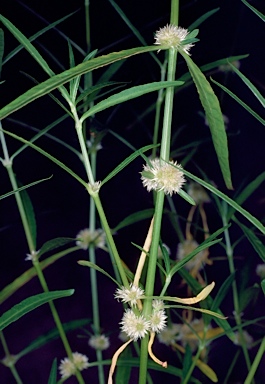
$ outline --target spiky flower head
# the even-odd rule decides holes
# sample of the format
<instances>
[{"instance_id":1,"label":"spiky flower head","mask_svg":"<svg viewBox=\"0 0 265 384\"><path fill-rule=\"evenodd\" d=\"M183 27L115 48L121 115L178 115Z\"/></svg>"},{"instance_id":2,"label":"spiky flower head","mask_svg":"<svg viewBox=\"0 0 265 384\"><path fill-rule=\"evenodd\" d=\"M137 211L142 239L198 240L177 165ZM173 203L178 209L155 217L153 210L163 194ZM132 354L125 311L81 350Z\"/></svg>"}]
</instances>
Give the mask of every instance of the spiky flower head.
<instances>
[{"instance_id":1,"label":"spiky flower head","mask_svg":"<svg viewBox=\"0 0 265 384\"><path fill-rule=\"evenodd\" d=\"M162 191L166 194L172 195L174 193L178 193L182 187L185 182L184 174L181 170L181 165L178 165L177 162L171 161L168 163L158 158L150 160L150 165L148 164L143 166L143 170L141 173L141 179L143 183L144 187L146 187L149 192L152 190L158 191Z\"/></svg>"},{"instance_id":2,"label":"spiky flower head","mask_svg":"<svg viewBox=\"0 0 265 384\"><path fill-rule=\"evenodd\" d=\"M121 323L120 321L121 327L121 331L126 333L131 340L132 338L135 342L136 341L140 338L146 337L145 336L150 329L150 324L142 315L138 316L134 313L132 309L127 309L124 314Z\"/></svg>"},{"instance_id":3,"label":"spiky flower head","mask_svg":"<svg viewBox=\"0 0 265 384\"><path fill-rule=\"evenodd\" d=\"M114 296L117 300L120 300L125 303L129 303L131 307L136 306L137 304L137 300L143 298L144 294L144 290L140 289L142 288L137 287L132 284L130 284L130 288L127 288L123 287L120 289L116 289L116 292Z\"/></svg>"},{"instance_id":4,"label":"spiky flower head","mask_svg":"<svg viewBox=\"0 0 265 384\"><path fill-rule=\"evenodd\" d=\"M153 310L152 314L151 314L149 319L150 325L151 330L156 333L160 333L162 331L166 328L166 321L167 317L164 309L160 310Z\"/></svg>"},{"instance_id":5,"label":"spiky flower head","mask_svg":"<svg viewBox=\"0 0 265 384\"><path fill-rule=\"evenodd\" d=\"M83 371L81 370L87 369L89 365L87 356L77 352L74 352L72 356L74 357L71 361L68 357L63 359L60 364L59 367L60 374L62 378L67 378L75 374L76 370Z\"/></svg>"},{"instance_id":6,"label":"spiky flower head","mask_svg":"<svg viewBox=\"0 0 265 384\"><path fill-rule=\"evenodd\" d=\"M97 248L106 249L106 245L105 238L106 238L105 234L102 229L96 229L95 231L91 231L91 230L87 228L82 230L78 233L76 237L78 239L75 244L84 250L87 250L92 243Z\"/></svg>"},{"instance_id":7,"label":"spiky flower head","mask_svg":"<svg viewBox=\"0 0 265 384\"><path fill-rule=\"evenodd\" d=\"M184 40L186 39L189 33L188 30L184 29L184 28L169 24L168 24L164 27L159 29L155 34L155 40L156 40L154 44L158 45L162 45L167 47L170 48L174 48L178 50L181 49L186 53L190 55L189 51L192 46L193 48L194 44L185 44Z\"/></svg>"},{"instance_id":8,"label":"spiky flower head","mask_svg":"<svg viewBox=\"0 0 265 384\"><path fill-rule=\"evenodd\" d=\"M110 345L109 338L103 334L101 335L95 335L91 336L88 343L90 347L91 347L97 350L106 350Z\"/></svg>"}]
</instances>

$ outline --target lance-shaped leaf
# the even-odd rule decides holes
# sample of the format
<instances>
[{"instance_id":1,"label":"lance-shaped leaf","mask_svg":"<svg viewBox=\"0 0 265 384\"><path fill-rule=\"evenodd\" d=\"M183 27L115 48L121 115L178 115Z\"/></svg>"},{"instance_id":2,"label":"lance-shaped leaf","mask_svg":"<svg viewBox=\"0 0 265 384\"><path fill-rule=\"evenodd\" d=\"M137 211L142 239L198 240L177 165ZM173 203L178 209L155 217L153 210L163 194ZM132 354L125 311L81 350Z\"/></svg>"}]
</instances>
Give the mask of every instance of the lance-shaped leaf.
<instances>
[{"instance_id":1,"label":"lance-shaped leaf","mask_svg":"<svg viewBox=\"0 0 265 384\"><path fill-rule=\"evenodd\" d=\"M0 317L0 332L9 325L17 320L29 312L46 303L52 300L72 295L74 292L73 288L72 290L57 291L49 292L42 293L28 298L19 303L14 306Z\"/></svg>"},{"instance_id":2,"label":"lance-shaped leaf","mask_svg":"<svg viewBox=\"0 0 265 384\"><path fill-rule=\"evenodd\" d=\"M115 62L129 57L138 54L157 50L157 46L149 46L145 47L139 47L112 53L98 57L78 65L57 75L53 76L47 80L35 86L17 98L0 110L0 120L6 117L15 111L20 109L26 105L30 103L36 99L41 97L47 94L76 77L84 74L104 66L111 64ZM161 46L160 49L164 49Z\"/></svg>"},{"instance_id":3,"label":"lance-shaped leaf","mask_svg":"<svg viewBox=\"0 0 265 384\"><path fill-rule=\"evenodd\" d=\"M180 51L188 66L190 73L195 84L203 107L205 111L206 116L211 132L213 142L223 176L226 185L228 189L233 189L229 164L229 157L228 148L227 137L225 129L223 117L218 99L212 89L210 84L204 75L196 64L192 60L188 55L181 51Z\"/></svg>"}]
</instances>

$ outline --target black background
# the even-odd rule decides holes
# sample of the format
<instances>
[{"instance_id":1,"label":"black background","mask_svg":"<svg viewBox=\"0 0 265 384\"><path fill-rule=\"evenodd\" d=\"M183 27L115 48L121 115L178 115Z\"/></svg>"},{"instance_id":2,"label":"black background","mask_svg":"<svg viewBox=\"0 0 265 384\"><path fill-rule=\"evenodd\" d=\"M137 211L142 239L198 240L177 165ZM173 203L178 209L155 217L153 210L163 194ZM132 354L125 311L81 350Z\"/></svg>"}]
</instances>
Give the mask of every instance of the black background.
<instances>
[{"instance_id":1,"label":"black background","mask_svg":"<svg viewBox=\"0 0 265 384\"><path fill-rule=\"evenodd\" d=\"M242 60L240 69L264 94L264 23L239 1L220 0L206 1L180 1L180 25L186 28L205 12L220 7L219 11L200 26L200 40L192 50L192 59L199 65L233 55L250 54L247 59ZM38 230L37 242L39 247L46 241L56 237L75 237L78 231L87 226L89 203L85 189L68 175L48 160L31 149L26 149L14 162L14 170L19 180L24 184L51 176L51 180L28 190L34 207ZM231 98L212 85L220 100L223 113L229 118L228 131L231 168L235 193L243 183L249 182L264 171L264 127ZM48 1L43 2L27 1L23 2L3 0L0 5L1 14L7 18L28 37L47 25L44 20L52 22L76 10L72 17L57 27L86 51L84 12L83 1ZM172 133L183 127L173 150L195 140L205 139L186 169L199 175L195 163L199 165L221 190L232 197L234 192L226 191L210 139L209 130L200 114L201 108L194 86L178 93L175 102ZM64 258L45 271L50 290L75 288L74 297L59 300L55 303L63 322L74 319L91 317L91 302L89 284L89 270L76 264L77 260L87 256L81 251ZM139 173L142 168L142 160L138 159L105 186L101 192L102 202L112 229L127 215L138 210L152 207L152 196L142 188ZM27 248L14 198L10 197L0 202L0 233L1 255L0 290L31 266L25 259ZM138 148L151 143L149 133L152 129L154 114L147 115L140 123L136 117L157 99L155 93L100 113L90 128L111 129L123 136L132 144ZM92 1L90 6L92 49L98 49L98 55L141 45L107 0ZM21 72L28 73L40 82L48 77L24 49L3 66L0 105L5 105L31 87L33 82ZM133 24L138 29L149 45L154 44L153 36L155 31L169 22L170 1L130 1L116 1ZM54 326L48 307L43 306L7 328L5 334L11 353L16 353L41 334L47 332ZM59 340L19 360L17 367L24 384L46 383L53 358L66 356ZM114 285L105 276L100 276L99 290L103 332L110 333L111 347L103 356L109 359L119 344L117 324L122 316L122 306L113 302ZM45 96L9 117L41 130L64 113L49 97ZM159 80L159 70L148 54L128 59L113 80L128 82L130 86ZM57 74L69 67L67 42L55 31L49 31L33 43ZM114 237L123 259L134 270L139 253L131 243L143 244L149 223L145 221L121 231ZM103 148L98 155L98 180L102 179L131 152L108 133L102 141ZM256 99L236 75L216 72L211 74L214 79L228 87L264 118L264 112ZM213 344L210 363L222 381L236 348L222 339L218 344ZM73 168L75 172L85 179L85 174L80 160L60 145L47 138L41 138L37 144ZM28 296L42 291L37 280L33 279L2 305L1 312ZM50 132L78 148L73 122L68 118L64 123L59 125ZM264 185L243 206L261 220L264 216ZM252 249L245 242L239 249L238 271L247 263L253 267L260 261ZM69 333L72 348L88 355L91 362L95 359L95 354L87 345L87 338L77 338L83 331ZM4 128L27 138L32 137L32 131L7 118L2 123ZM207 270L210 280L220 276L217 286L222 283L222 277L228 274L227 263L215 264ZM177 240L166 220L162 232L163 239L170 247L174 258ZM221 221L213 207L206 206L212 232L221 226ZM6 171L2 166L0 172L1 178L0 195L11 189ZM106 253L98 250L97 259L99 265L111 272L111 264ZM5 55L18 44L4 26L5 36ZM9 370L0 364L0 383L13 383ZM187 218L188 206L179 197L173 197L181 215ZM96 383L96 370L90 369L83 374L87 382ZM17 141L7 138L10 155L21 145ZM242 370L237 373L231 382L241 382L247 373ZM252 5L265 14L264 1L252 1ZM167 348L159 344L155 346L158 355L168 354ZM60 61L62 68L58 66L44 49L44 45ZM178 77L187 71L184 63L179 58ZM256 307L245 315L251 318L263 313ZM242 233L233 225L232 242ZM83 56L75 50L76 63L82 62ZM98 70L93 74L95 82L104 71ZM169 354L168 361L174 365L174 357ZM154 383L161 382L157 373L154 377ZM227 310L231 312L231 302L227 300ZM171 289L173 293L178 285L177 281ZM220 363L221 350L226 351ZM177 382L172 378L168 375L168 382ZM131 383L137 382L136 373ZM216 255L223 250L216 248Z\"/></svg>"}]
</instances>

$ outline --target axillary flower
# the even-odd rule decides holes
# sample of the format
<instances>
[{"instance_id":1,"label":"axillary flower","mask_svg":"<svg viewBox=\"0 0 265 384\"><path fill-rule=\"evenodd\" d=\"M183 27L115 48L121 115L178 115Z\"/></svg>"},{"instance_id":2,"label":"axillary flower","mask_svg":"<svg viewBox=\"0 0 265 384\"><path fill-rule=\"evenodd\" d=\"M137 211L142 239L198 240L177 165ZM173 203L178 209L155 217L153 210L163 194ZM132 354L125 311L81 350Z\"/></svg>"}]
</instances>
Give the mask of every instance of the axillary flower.
<instances>
[{"instance_id":1,"label":"axillary flower","mask_svg":"<svg viewBox=\"0 0 265 384\"><path fill-rule=\"evenodd\" d=\"M88 368L89 365L87 356L77 352L74 352L72 356L72 360L71 360L67 357L62 360L59 366L59 370L62 378L67 378L75 374L77 370L81 371Z\"/></svg>"},{"instance_id":2,"label":"axillary flower","mask_svg":"<svg viewBox=\"0 0 265 384\"><path fill-rule=\"evenodd\" d=\"M150 165L144 165L143 168L144 169L141 173L141 179L144 185L150 193L151 190L162 191L166 194L172 195L174 193L178 193L182 187L185 182L184 174L181 170L181 165L178 165L177 162L171 161L168 163L161 159L157 158L150 161Z\"/></svg>"},{"instance_id":3,"label":"axillary flower","mask_svg":"<svg viewBox=\"0 0 265 384\"><path fill-rule=\"evenodd\" d=\"M189 34L189 31L181 27L176 26L174 25L168 24L164 27L159 29L155 34L155 40L156 40L154 44L164 46L170 48L174 48L178 50L182 50L189 55L190 55L189 51L192 46L193 48L194 44L185 44L185 40L186 40ZM159 49L158 52L160 51Z\"/></svg>"}]
</instances>

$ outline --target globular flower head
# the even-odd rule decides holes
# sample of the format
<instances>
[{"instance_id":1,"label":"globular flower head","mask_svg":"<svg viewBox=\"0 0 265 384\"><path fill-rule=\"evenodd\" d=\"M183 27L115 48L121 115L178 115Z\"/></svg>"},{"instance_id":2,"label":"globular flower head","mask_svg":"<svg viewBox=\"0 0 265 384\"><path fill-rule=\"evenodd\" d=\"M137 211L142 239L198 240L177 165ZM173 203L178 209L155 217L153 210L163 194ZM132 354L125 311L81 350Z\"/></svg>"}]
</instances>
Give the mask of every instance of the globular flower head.
<instances>
[{"instance_id":1,"label":"globular flower head","mask_svg":"<svg viewBox=\"0 0 265 384\"><path fill-rule=\"evenodd\" d=\"M167 24L165 27L161 28L156 32L155 36L155 40L156 40L154 44L158 45L162 45L167 47L170 48L181 49L190 56L189 49L195 44L187 44L183 43L184 41L187 37L189 33L186 29L173 25Z\"/></svg>"},{"instance_id":2,"label":"globular flower head","mask_svg":"<svg viewBox=\"0 0 265 384\"><path fill-rule=\"evenodd\" d=\"M150 324L142 315L138 316L130 309L127 309L124 314L121 323L120 321L121 327L121 331L126 333L130 339L132 339L135 341L141 338L145 337L145 336L150 329Z\"/></svg>"},{"instance_id":3,"label":"globular flower head","mask_svg":"<svg viewBox=\"0 0 265 384\"><path fill-rule=\"evenodd\" d=\"M188 255L198 247L199 245L196 240L186 240L182 243L178 243L177 254L177 259L181 261L184 257ZM199 270L203 267L203 263L207 260L208 253L206 249L205 250L198 252L191 260L187 262L184 266L189 271L195 268Z\"/></svg>"},{"instance_id":4,"label":"globular flower head","mask_svg":"<svg viewBox=\"0 0 265 384\"><path fill-rule=\"evenodd\" d=\"M77 234L76 238L80 239L76 241L76 245L85 250L87 250L92 243L97 248L106 249L105 233L104 233L102 229L98 229L94 231L91 231L91 230L87 228L82 230Z\"/></svg>"},{"instance_id":5,"label":"globular flower head","mask_svg":"<svg viewBox=\"0 0 265 384\"><path fill-rule=\"evenodd\" d=\"M90 338L88 343L90 347L91 347L97 350L106 350L110 345L109 338L102 334L103 335L94 335Z\"/></svg>"},{"instance_id":6,"label":"globular flower head","mask_svg":"<svg viewBox=\"0 0 265 384\"><path fill-rule=\"evenodd\" d=\"M60 364L59 367L60 374L62 378L67 378L75 374L76 370L83 371L81 370L87 369L89 365L87 356L77 352L74 352L72 356L74 357L71 361L68 357L63 359Z\"/></svg>"},{"instance_id":7,"label":"globular flower head","mask_svg":"<svg viewBox=\"0 0 265 384\"><path fill-rule=\"evenodd\" d=\"M173 323L169 326L164 328L158 336L158 340L162 343L166 345L169 345L174 344L180 331L181 325L179 324Z\"/></svg>"},{"instance_id":8,"label":"globular flower head","mask_svg":"<svg viewBox=\"0 0 265 384\"><path fill-rule=\"evenodd\" d=\"M191 182L188 187L188 194L190 195L197 205L210 202L210 198L206 191L200 184L193 182Z\"/></svg>"},{"instance_id":9,"label":"globular flower head","mask_svg":"<svg viewBox=\"0 0 265 384\"><path fill-rule=\"evenodd\" d=\"M264 279L265 277L265 264L258 264L256 268L256 274L262 279Z\"/></svg>"},{"instance_id":10,"label":"globular flower head","mask_svg":"<svg viewBox=\"0 0 265 384\"><path fill-rule=\"evenodd\" d=\"M132 284L130 284L130 288L128 288L122 287L121 289L117 289L115 294L114 297L118 300L120 300L125 303L129 303L131 307L136 306L137 304L137 300L143 298L144 294L144 290L140 289L142 288L137 287Z\"/></svg>"},{"instance_id":11,"label":"globular flower head","mask_svg":"<svg viewBox=\"0 0 265 384\"><path fill-rule=\"evenodd\" d=\"M246 331L242 331L243 341L240 334L238 333L240 332L235 332L235 337L234 344L237 345L243 345L245 343L247 348L250 349L252 348L253 344L253 339L251 335Z\"/></svg>"},{"instance_id":12,"label":"globular flower head","mask_svg":"<svg viewBox=\"0 0 265 384\"><path fill-rule=\"evenodd\" d=\"M164 309L160 310L153 310L152 314L151 314L149 319L150 325L151 330L156 333L160 333L162 331L166 328L166 321L167 317Z\"/></svg>"},{"instance_id":13,"label":"globular flower head","mask_svg":"<svg viewBox=\"0 0 265 384\"><path fill-rule=\"evenodd\" d=\"M170 161L169 163L168 163L158 158L150 160L150 165L144 165L144 170L141 174L141 179L144 185L147 189L149 191L153 190L158 191L164 191L165 194L169 194L171 197L173 193L178 193L182 187L185 182L184 174L181 170L181 165L178 165L178 168L176 168L177 162Z\"/></svg>"}]
</instances>

